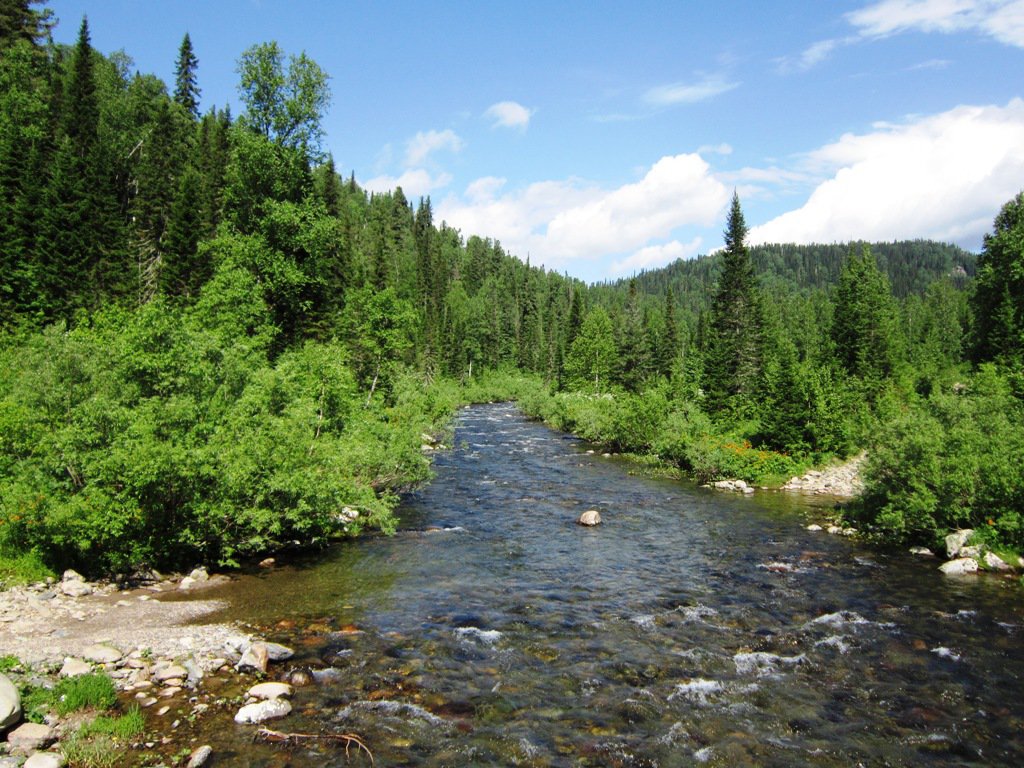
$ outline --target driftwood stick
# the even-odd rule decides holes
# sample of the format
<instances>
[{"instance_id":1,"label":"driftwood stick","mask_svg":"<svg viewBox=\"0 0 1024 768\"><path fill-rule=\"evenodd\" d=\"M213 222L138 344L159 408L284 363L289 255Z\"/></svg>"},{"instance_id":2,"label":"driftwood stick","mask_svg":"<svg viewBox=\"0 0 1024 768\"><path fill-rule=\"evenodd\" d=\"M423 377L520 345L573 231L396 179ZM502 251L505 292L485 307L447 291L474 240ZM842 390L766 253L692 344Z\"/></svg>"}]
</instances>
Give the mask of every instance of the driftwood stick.
<instances>
[{"instance_id":1,"label":"driftwood stick","mask_svg":"<svg viewBox=\"0 0 1024 768\"><path fill-rule=\"evenodd\" d=\"M265 728L261 728L256 731L254 740L267 743L290 745L295 745L305 741L319 740L340 743L344 743L346 757L349 757L350 749L353 745L359 750L365 752L373 765L374 761L373 754L359 736L352 734L315 734L283 732Z\"/></svg>"}]
</instances>

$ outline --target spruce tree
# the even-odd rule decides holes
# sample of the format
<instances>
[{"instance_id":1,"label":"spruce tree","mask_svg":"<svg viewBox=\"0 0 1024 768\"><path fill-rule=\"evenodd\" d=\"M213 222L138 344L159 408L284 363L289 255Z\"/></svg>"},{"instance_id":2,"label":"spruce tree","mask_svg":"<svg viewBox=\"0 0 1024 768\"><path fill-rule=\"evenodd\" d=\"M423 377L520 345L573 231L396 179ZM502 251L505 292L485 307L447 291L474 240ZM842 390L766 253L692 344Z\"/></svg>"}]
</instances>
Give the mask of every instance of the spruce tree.
<instances>
[{"instance_id":1,"label":"spruce tree","mask_svg":"<svg viewBox=\"0 0 1024 768\"><path fill-rule=\"evenodd\" d=\"M189 34L185 33L180 47L175 70L175 80L174 101L185 109L187 113L193 120L197 120L199 116L199 99L201 92L197 84L196 72L198 64L198 60L194 53Z\"/></svg>"},{"instance_id":2,"label":"spruce tree","mask_svg":"<svg viewBox=\"0 0 1024 768\"><path fill-rule=\"evenodd\" d=\"M878 268L869 246L864 245L860 255L851 251L841 274L835 294L835 310L830 334L838 360L848 373L860 379L873 391L893 373L899 358L899 348L897 336L897 309L886 274Z\"/></svg>"},{"instance_id":3,"label":"spruce tree","mask_svg":"<svg viewBox=\"0 0 1024 768\"><path fill-rule=\"evenodd\" d=\"M713 297L705 344L703 385L709 410L716 412L727 410L747 413L753 407L760 383L762 366L763 332L759 291L750 256L744 241L748 231L740 205L738 195L734 193L724 235L726 247L722 255L722 271Z\"/></svg>"},{"instance_id":4,"label":"spruce tree","mask_svg":"<svg viewBox=\"0 0 1024 768\"><path fill-rule=\"evenodd\" d=\"M1024 191L1002 206L994 222L993 232L985 236L982 253L979 259L975 286L971 301L974 317L971 352L975 362L996 361L1003 364L1024 364Z\"/></svg>"}]
</instances>

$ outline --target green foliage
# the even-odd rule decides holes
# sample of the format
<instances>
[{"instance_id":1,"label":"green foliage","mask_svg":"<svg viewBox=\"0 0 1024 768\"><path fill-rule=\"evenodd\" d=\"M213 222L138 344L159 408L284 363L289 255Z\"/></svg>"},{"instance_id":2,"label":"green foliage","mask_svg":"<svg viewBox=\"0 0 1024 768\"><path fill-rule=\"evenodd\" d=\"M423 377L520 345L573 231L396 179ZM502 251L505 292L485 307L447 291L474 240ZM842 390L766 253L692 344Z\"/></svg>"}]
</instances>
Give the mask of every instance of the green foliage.
<instances>
[{"instance_id":1,"label":"green foliage","mask_svg":"<svg viewBox=\"0 0 1024 768\"><path fill-rule=\"evenodd\" d=\"M1005 364L1021 366L1024 362L1024 191L1003 206L994 222L993 232L985 236L983 252L978 262L978 273L971 302L974 312L972 355L976 362L995 361Z\"/></svg>"},{"instance_id":2,"label":"green foliage","mask_svg":"<svg viewBox=\"0 0 1024 768\"><path fill-rule=\"evenodd\" d=\"M598 393L608 388L610 380L617 369L617 352L611 320L603 308L598 307L588 313L568 353L565 363L565 372L570 386Z\"/></svg>"},{"instance_id":3,"label":"green foliage","mask_svg":"<svg viewBox=\"0 0 1024 768\"><path fill-rule=\"evenodd\" d=\"M889 540L934 543L950 529L969 527L990 531L993 538L1020 551L1024 547L1024 405L1011 391L1009 379L992 367L984 367L967 384L934 392L926 401L905 410L883 426L869 450L866 491L863 506L855 512L858 519Z\"/></svg>"},{"instance_id":4,"label":"green foliage","mask_svg":"<svg viewBox=\"0 0 1024 768\"><path fill-rule=\"evenodd\" d=\"M117 702L116 690L112 681L108 676L98 673L89 673L62 679L53 690L53 704L59 716L86 709L104 710L112 708Z\"/></svg>"},{"instance_id":5,"label":"green foliage","mask_svg":"<svg viewBox=\"0 0 1024 768\"><path fill-rule=\"evenodd\" d=\"M237 70L240 77L239 94L246 109L245 122L253 130L280 145L315 152L319 147L324 132L320 123L330 103L329 77L313 60L308 58L304 52L298 56L289 56L286 65L284 53L275 41L252 46L245 51L239 60Z\"/></svg>"},{"instance_id":6,"label":"green foliage","mask_svg":"<svg viewBox=\"0 0 1024 768\"><path fill-rule=\"evenodd\" d=\"M125 714L114 716L100 715L80 727L76 734L78 738L85 739L95 735L105 735L124 740L141 736L145 730L145 720L138 705L133 705Z\"/></svg>"},{"instance_id":7,"label":"green foliage","mask_svg":"<svg viewBox=\"0 0 1024 768\"><path fill-rule=\"evenodd\" d=\"M13 655L6 655L0 656L0 673L7 673L20 667L21 667L21 662L19 658Z\"/></svg>"},{"instance_id":8,"label":"green foliage","mask_svg":"<svg viewBox=\"0 0 1024 768\"><path fill-rule=\"evenodd\" d=\"M36 551L22 552L17 551L8 545L0 545L0 588L40 582L56 575L47 565ZM10 525L13 521L0 519L4 527ZM5 541L4 533L0 532L0 543ZM13 524L19 522L15 520Z\"/></svg>"},{"instance_id":9,"label":"green foliage","mask_svg":"<svg viewBox=\"0 0 1024 768\"><path fill-rule=\"evenodd\" d=\"M869 248L865 246L860 256L851 252L841 274L835 297L835 312L830 334L838 359L847 372L865 382L870 389L877 387L894 373L900 356L896 331L896 308L886 276L877 267Z\"/></svg>"}]
</instances>

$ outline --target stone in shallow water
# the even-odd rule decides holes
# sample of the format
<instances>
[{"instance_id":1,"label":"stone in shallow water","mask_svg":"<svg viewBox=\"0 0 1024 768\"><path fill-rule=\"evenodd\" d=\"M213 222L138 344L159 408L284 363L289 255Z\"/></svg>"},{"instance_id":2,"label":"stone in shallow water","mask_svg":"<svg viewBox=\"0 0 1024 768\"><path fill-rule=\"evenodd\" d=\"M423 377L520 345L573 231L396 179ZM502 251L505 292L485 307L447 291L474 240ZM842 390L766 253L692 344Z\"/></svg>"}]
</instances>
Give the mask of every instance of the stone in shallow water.
<instances>
[{"instance_id":1,"label":"stone in shallow water","mask_svg":"<svg viewBox=\"0 0 1024 768\"><path fill-rule=\"evenodd\" d=\"M581 514L577 521L578 524L584 526L595 526L601 524L601 518L599 512L596 510L587 510Z\"/></svg>"},{"instance_id":2,"label":"stone in shallow water","mask_svg":"<svg viewBox=\"0 0 1024 768\"><path fill-rule=\"evenodd\" d=\"M976 572L978 569L978 565L977 561L971 558L961 558L947 562L940 566L939 570L948 575L959 575Z\"/></svg>"},{"instance_id":3,"label":"stone in shallow water","mask_svg":"<svg viewBox=\"0 0 1024 768\"><path fill-rule=\"evenodd\" d=\"M248 695L255 698L266 700L291 697L293 691L292 686L285 683L275 682L264 682L256 685L249 689Z\"/></svg>"},{"instance_id":4,"label":"stone in shallow water","mask_svg":"<svg viewBox=\"0 0 1024 768\"><path fill-rule=\"evenodd\" d=\"M291 705L286 699L276 698L243 706L234 717L236 723L258 723L287 716L293 710Z\"/></svg>"},{"instance_id":5,"label":"stone in shallow water","mask_svg":"<svg viewBox=\"0 0 1024 768\"><path fill-rule=\"evenodd\" d=\"M212 746L207 745L203 745L192 752L187 764L187 768L200 768L206 764L213 752Z\"/></svg>"}]
</instances>

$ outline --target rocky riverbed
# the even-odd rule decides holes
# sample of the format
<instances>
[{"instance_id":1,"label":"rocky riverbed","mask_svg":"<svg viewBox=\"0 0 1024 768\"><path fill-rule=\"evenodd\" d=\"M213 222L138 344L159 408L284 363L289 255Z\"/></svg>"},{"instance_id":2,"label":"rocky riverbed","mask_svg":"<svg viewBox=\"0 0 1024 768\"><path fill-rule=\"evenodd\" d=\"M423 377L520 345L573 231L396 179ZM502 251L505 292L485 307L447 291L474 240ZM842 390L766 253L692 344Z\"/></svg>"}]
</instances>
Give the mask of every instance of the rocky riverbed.
<instances>
[{"instance_id":1,"label":"rocky riverbed","mask_svg":"<svg viewBox=\"0 0 1024 768\"><path fill-rule=\"evenodd\" d=\"M187 576L166 578L157 574L143 583L125 589L113 584L90 583L71 570L60 580L0 591L0 648L5 656L21 660L0 677L0 711L13 688L6 680L50 689L62 678L102 671L114 681L124 708L136 703L147 719L146 734L131 749L148 758L158 753L169 756L168 763L199 767L211 756L209 747L189 742L188 726L211 712L238 709L235 722L256 723L288 714L291 686L279 683L252 686L268 672L268 665L288 659L292 650L276 644L263 642L235 625L202 622L202 617L222 607L220 602L202 598L204 588L226 580L198 569ZM81 717L56 718L50 714L44 723L21 722L25 715L9 712L0 731L0 768L45 768L64 764L60 740L68 738L81 723ZM20 707L20 702L6 702L9 711Z\"/></svg>"}]
</instances>

